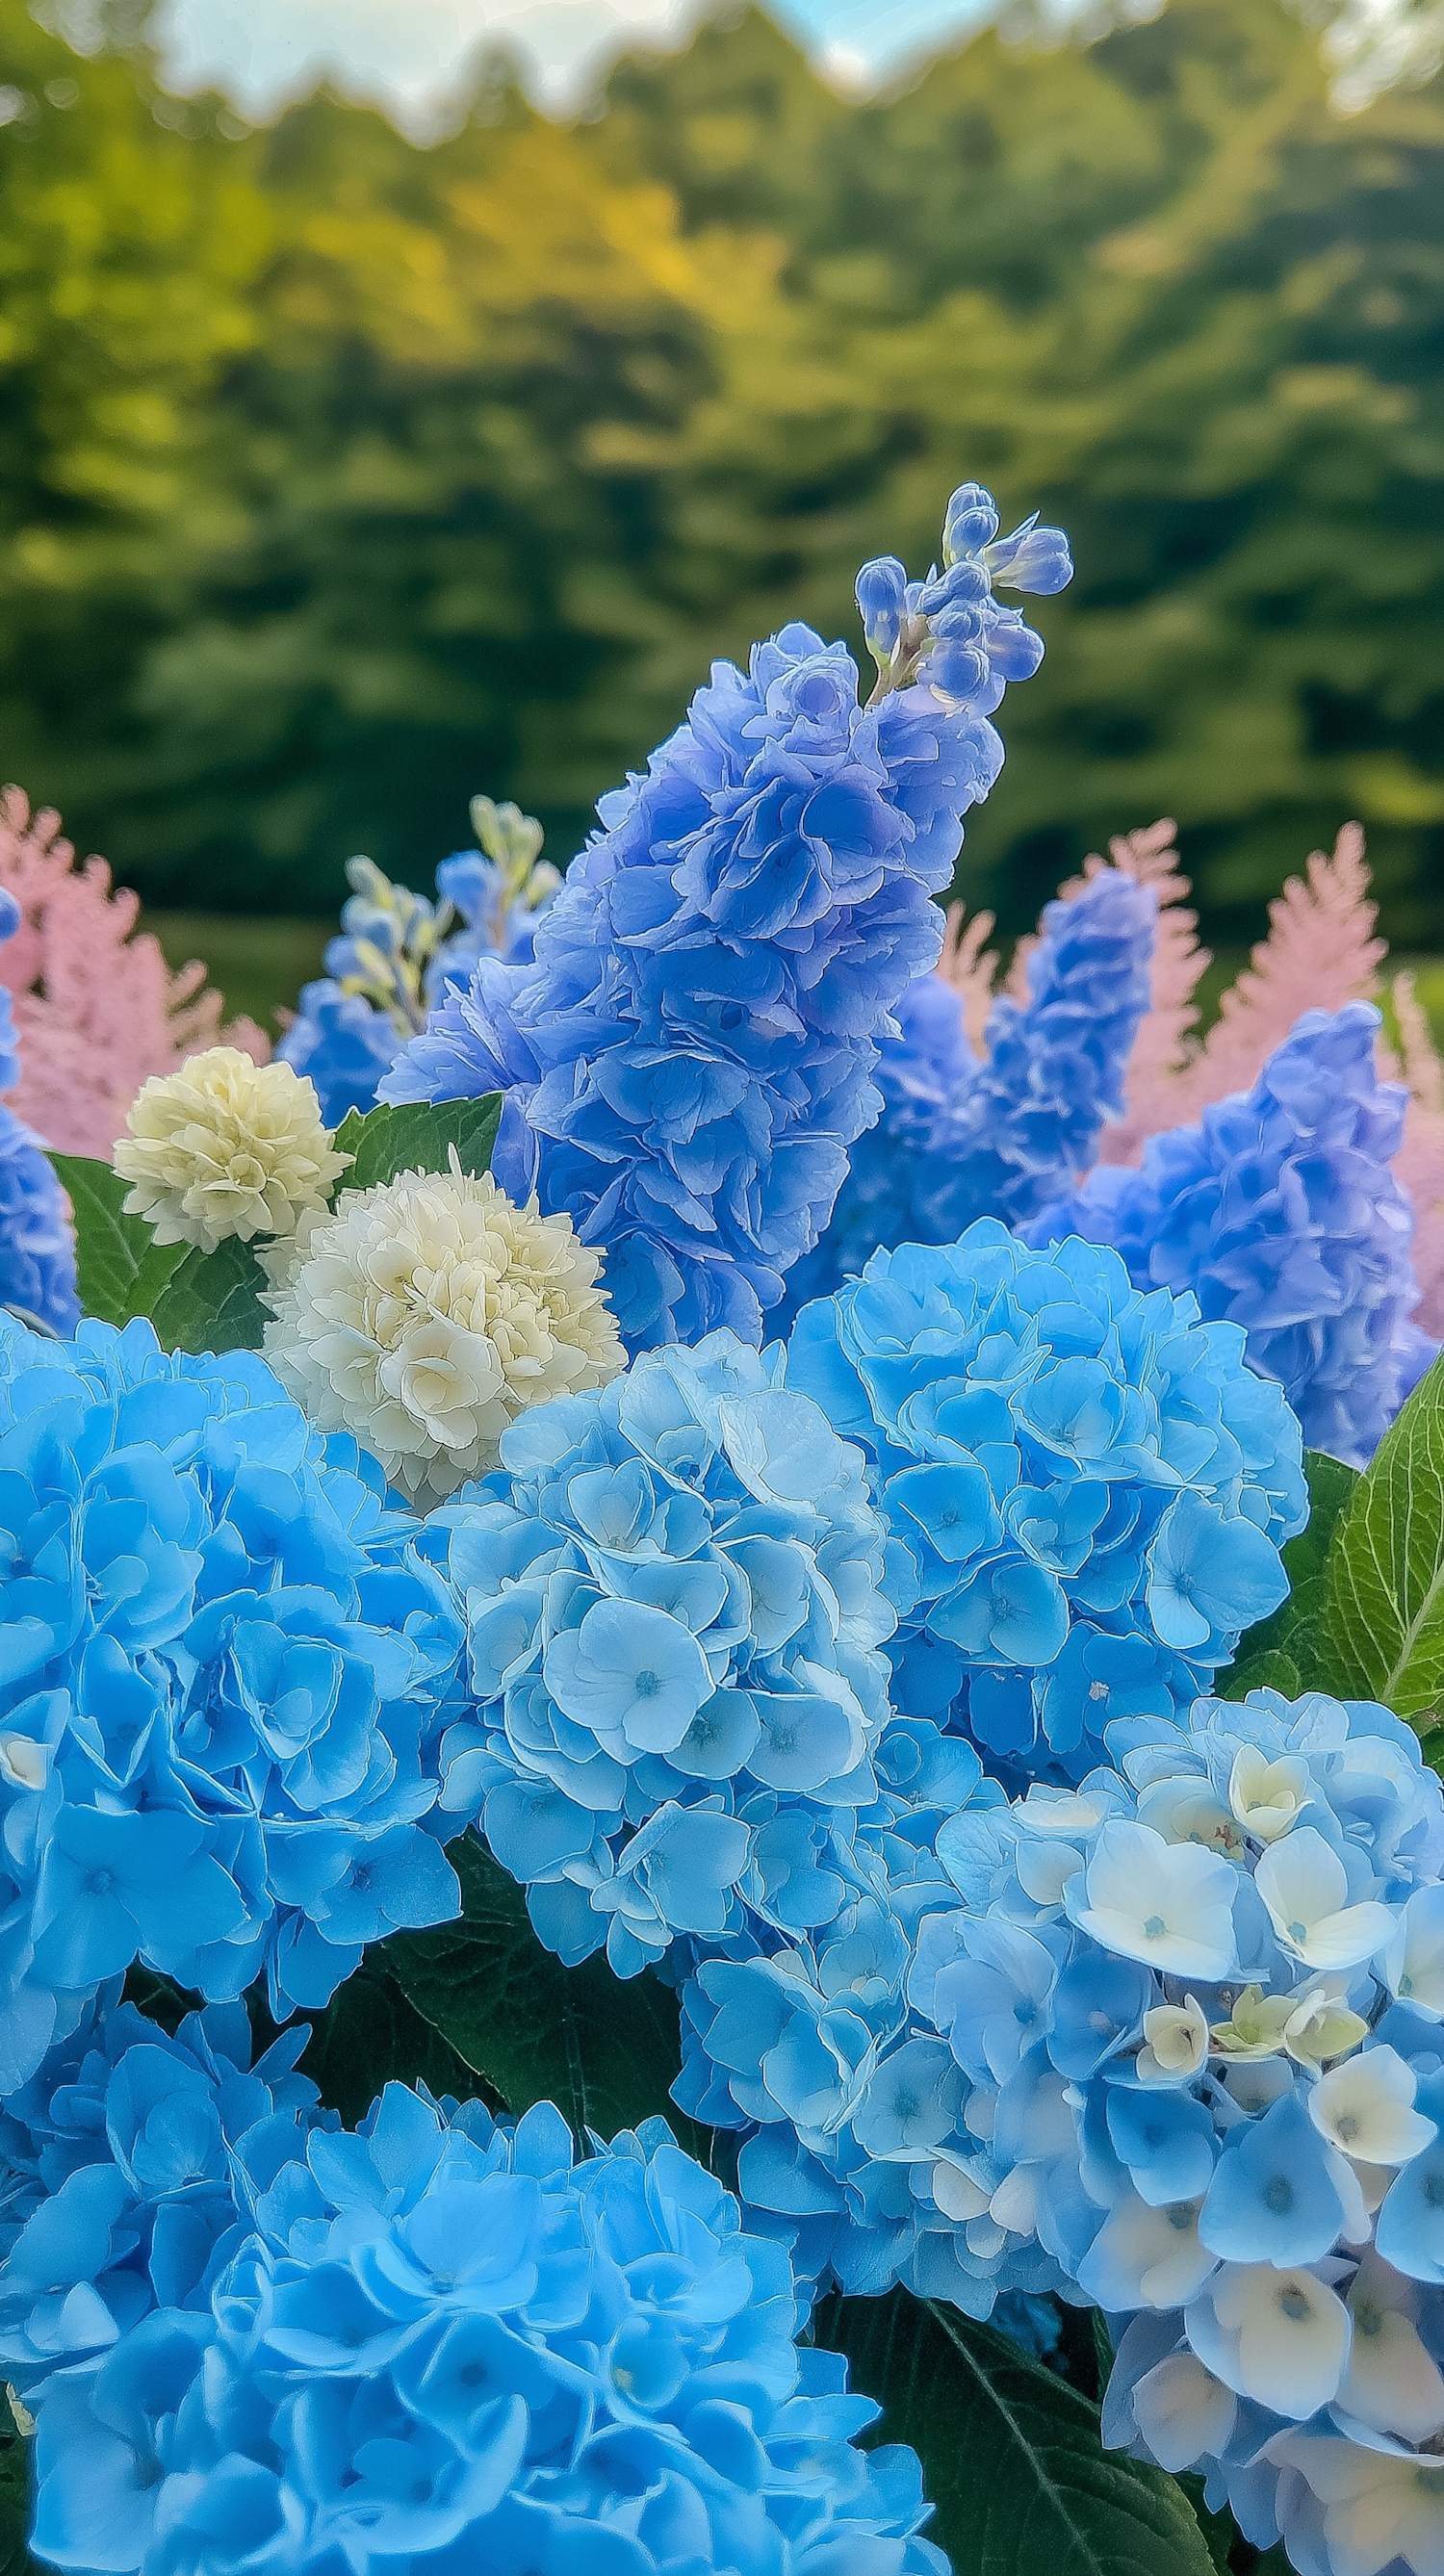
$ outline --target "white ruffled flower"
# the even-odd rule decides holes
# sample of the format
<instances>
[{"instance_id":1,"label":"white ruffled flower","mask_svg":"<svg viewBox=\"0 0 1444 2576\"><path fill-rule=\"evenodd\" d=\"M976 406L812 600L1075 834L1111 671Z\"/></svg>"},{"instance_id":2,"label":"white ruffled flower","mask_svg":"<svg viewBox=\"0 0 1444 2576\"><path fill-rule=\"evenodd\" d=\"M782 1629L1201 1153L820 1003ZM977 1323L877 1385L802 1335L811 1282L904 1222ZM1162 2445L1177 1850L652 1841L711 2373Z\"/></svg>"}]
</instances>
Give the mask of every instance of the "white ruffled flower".
<instances>
[{"instance_id":1,"label":"white ruffled flower","mask_svg":"<svg viewBox=\"0 0 1444 2576\"><path fill-rule=\"evenodd\" d=\"M1206 2064L1210 2035L1207 2018L1194 1996L1188 1994L1182 2006L1163 2004L1146 2012L1143 2021L1143 2044L1136 2062L1136 2076L1143 2085L1175 2085L1190 2081Z\"/></svg>"},{"instance_id":2,"label":"white ruffled flower","mask_svg":"<svg viewBox=\"0 0 1444 2576\"><path fill-rule=\"evenodd\" d=\"M501 1434L525 1408L564 1393L589 1392L607 1383L626 1363L615 1320L598 1281L602 1256L578 1241L569 1218L516 1207L489 1176L463 1176L454 1154L448 1173L410 1172L373 1189L341 1193L334 1213L306 1220L291 1243L262 1255L273 1284L263 1347L272 1368L318 1429L350 1431L380 1462L391 1480L424 1509L495 1466Z\"/></svg>"},{"instance_id":3,"label":"white ruffled flower","mask_svg":"<svg viewBox=\"0 0 1444 2576\"><path fill-rule=\"evenodd\" d=\"M187 1060L175 1074L151 1077L142 1085L128 1114L129 1136L116 1144L112 1165L120 1178L133 1184L123 1206L151 1224L157 1244L185 1243L211 1253L225 1239L291 1236L304 1216L325 1210L331 1190L351 1159L334 1152L313 1083L279 1060L260 1067L236 1048L216 1047Z\"/></svg>"}]
</instances>

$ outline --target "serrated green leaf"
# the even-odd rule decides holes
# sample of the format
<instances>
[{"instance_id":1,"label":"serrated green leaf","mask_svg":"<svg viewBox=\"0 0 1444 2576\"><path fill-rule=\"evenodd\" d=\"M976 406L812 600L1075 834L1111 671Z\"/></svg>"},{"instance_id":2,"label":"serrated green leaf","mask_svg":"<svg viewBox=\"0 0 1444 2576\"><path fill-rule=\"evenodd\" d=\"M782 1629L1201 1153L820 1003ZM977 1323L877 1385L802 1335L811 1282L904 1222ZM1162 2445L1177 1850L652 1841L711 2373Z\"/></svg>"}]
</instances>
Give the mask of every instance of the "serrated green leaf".
<instances>
[{"instance_id":1,"label":"serrated green leaf","mask_svg":"<svg viewBox=\"0 0 1444 2576\"><path fill-rule=\"evenodd\" d=\"M447 1847L464 1892L462 1920L423 1932L392 1935L382 1956L411 2004L517 2113L545 2098L558 2104L579 2138L588 2127L607 2137L653 2114L664 2115L682 2142L697 2149L702 2142L668 2097L681 2063L677 1998L648 1972L622 1983L599 1956L570 1971L543 1947L531 1926L522 1892L473 1834Z\"/></svg>"},{"instance_id":2,"label":"serrated green leaf","mask_svg":"<svg viewBox=\"0 0 1444 2576\"><path fill-rule=\"evenodd\" d=\"M222 1354L236 1350L260 1350L267 1313L259 1298L268 1284L252 1246L230 1237L209 1254L192 1247L157 1298L150 1318L165 1349Z\"/></svg>"},{"instance_id":3,"label":"serrated green leaf","mask_svg":"<svg viewBox=\"0 0 1444 2576\"><path fill-rule=\"evenodd\" d=\"M1444 1701L1444 1361L1436 1361L1403 1408L1357 1485L1336 1527L1327 1562L1325 1616L1335 1689L1346 1696L1374 1699L1412 1720L1437 1712Z\"/></svg>"},{"instance_id":4,"label":"serrated green leaf","mask_svg":"<svg viewBox=\"0 0 1444 2576\"><path fill-rule=\"evenodd\" d=\"M1281 1554L1291 1593L1275 1614L1246 1633L1233 1666L1218 1679L1220 1695L1238 1702L1256 1687L1272 1687L1293 1698L1308 1690L1336 1688L1334 1647L1325 1622L1327 1558L1333 1535L1360 1481L1358 1472L1320 1452L1308 1451L1304 1460L1310 1495L1310 1518L1304 1530L1284 1545Z\"/></svg>"},{"instance_id":5,"label":"serrated green leaf","mask_svg":"<svg viewBox=\"0 0 1444 2576\"><path fill-rule=\"evenodd\" d=\"M139 1217L125 1215L123 1205L129 1186L99 1160L55 1153L48 1157L70 1199L75 1226L77 1251L77 1294L85 1315L119 1326L138 1317L149 1316L166 1285L187 1257L186 1245L156 1246L150 1226Z\"/></svg>"},{"instance_id":6,"label":"serrated green leaf","mask_svg":"<svg viewBox=\"0 0 1444 2576\"><path fill-rule=\"evenodd\" d=\"M337 1187L344 1189L364 1189L389 1182L405 1171L437 1171L447 1169L450 1149L455 1148L462 1171L477 1177L488 1171L501 1113L501 1094L495 1093L476 1099L377 1108L364 1114L351 1110L335 1135L335 1148L355 1159Z\"/></svg>"},{"instance_id":7,"label":"serrated green leaf","mask_svg":"<svg viewBox=\"0 0 1444 2576\"><path fill-rule=\"evenodd\" d=\"M1101 2447L1098 2409L1063 2380L1030 2360L1003 2335L972 2322L955 2309L894 2292L886 2299L829 2299L816 2311L815 2340L848 2356L853 2386L882 2403L885 2418L872 2439L911 2444L923 2461L925 2490L937 2509L925 2533L948 2554L955 2576L1214 2576L1214 2561L1186 2496L1173 2478Z\"/></svg>"}]
</instances>

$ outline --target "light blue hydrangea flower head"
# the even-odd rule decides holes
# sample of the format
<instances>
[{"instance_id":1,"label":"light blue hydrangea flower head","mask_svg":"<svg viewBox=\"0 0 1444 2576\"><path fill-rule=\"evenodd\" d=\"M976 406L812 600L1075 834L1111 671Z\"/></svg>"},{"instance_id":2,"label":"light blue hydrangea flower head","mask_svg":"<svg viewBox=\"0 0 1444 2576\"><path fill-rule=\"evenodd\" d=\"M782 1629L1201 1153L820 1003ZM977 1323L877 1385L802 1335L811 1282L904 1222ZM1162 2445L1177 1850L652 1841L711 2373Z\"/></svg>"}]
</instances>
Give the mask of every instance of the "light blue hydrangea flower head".
<instances>
[{"instance_id":1,"label":"light blue hydrangea flower head","mask_svg":"<svg viewBox=\"0 0 1444 2576\"><path fill-rule=\"evenodd\" d=\"M189 2307L141 2316L94 2367L51 2382L38 2404L36 2550L57 2565L155 2576L179 2568L378 2572L397 2563L438 2575L707 2576L710 2570L846 2570L846 2576L947 2576L943 2554L918 2535L927 2515L916 2456L898 2447L860 2453L853 2440L879 2410L848 2390L842 2360L795 2345L798 2305L784 2250L741 2231L737 2204L654 2123L575 2164L567 2125L545 2104L504 2132L475 2103L459 2111L393 2084L356 2135L320 2133L263 2152L241 2142L252 2228Z\"/></svg>"},{"instance_id":2,"label":"light blue hydrangea flower head","mask_svg":"<svg viewBox=\"0 0 1444 2576\"><path fill-rule=\"evenodd\" d=\"M299 1010L276 1053L315 1083L326 1123L334 1129L349 1110L373 1107L378 1085L402 1045L425 1025L428 1013L452 985L467 983L479 955L492 953L510 959L529 959L536 924L561 879L541 857L542 827L515 807L478 795L470 810L479 848L454 854L436 869L437 897L435 903L392 881L367 857L352 858L345 871L353 892L342 908L342 932L325 949L326 976L304 986Z\"/></svg>"},{"instance_id":3,"label":"light blue hydrangea flower head","mask_svg":"<svg viewBox=\"0 0 1444 2576\"><path fill-rule=\"evenodd\" d=\"M40 1141L4 1104L0 1102L0 1306L62 1338L73 1332L80 1314L75 1281L75 1251L65 1195ZM0 1093L11 1089L20 1078L19 1046L10 993L0 984ZM8 889L0 888L0 945L12 938L20 923L20 906Z\"/></svg>"},{"instance_id":4,"label":"light blue hydrangea flower head","mask_svg":"<svg viewBox=\"0 0 1444 2576\"><path fill-rule=\"evenodd\" d=\"M431 1832L437 1777L421 1758L453 1683L462 1638L444 1583L415 1556L409 1517L386 1510L379 1472L348 1443L321 1441L255 1355L201 1358L161 1353L150 1327L82 1325L74 1345L47 1344L11 1325L0 1334L0 1523L5 1531L0 1623L0 1834L6 1929L0 1960L0 2094L28 2082L52 2041L72 2029L96 1988L140 1957L188 1990L234 1998L264 1969L278 2016L328 1998L371 1939L457 1911L456 1881Z\"/></svg>"},{"instance_id":5,"label":"light blue hydrangea flower head","mask_svg":"<svg viewBox=\"0 0 1444 2576\"><path fill-rule=\"evenodd\" d=\"M1071 1794L1036 1788L1011 1808L963 1812L941 1828L936 1847L962 1902L923 1919L908 1976L911 2047L944 2043L962 2087L957 2119L938 2144L963 2150L984 2206L967 2226L1047 2248L1086 2297L1126 2325L1108 2388L1104 2435L1173 2470L1198 2470L1260 2548L1286 2534L1297 2565L1349 2569L1351 2514L1379 2491L1380 2569L1400 2558L1424 2576L1444 2534L1434 2465L1444 2433L1444 1797L1410 1727L1377 1706L1258 1691L1244 1705L1202 1699L1183 1728L1155 1719L1121 1719L1108 1730L1112 1759Z\"/></svg>"},{"instance_id":6,"label":"light blue hydrangea flower head","mask_svg":"<svg viewBox=\"0 0 1444 2576\"><path fill-rule=\"evenodd\" d=\"M304 2153L306 2132L318 2120L316 2087L292 2070L309 2034L304 2023L283 2033L253 2067L249 2019L242 2004L213 2005L184 2019L174 2038L119 1998L118 1982L101 1993L0 2114L0 2367L17 2391L31 2395L59 2375L97 2368L123 2332L158 2312L196 2309L211 2274L244 2233L251 2159L263 2186L278 2163ZM104 2517L121 2501L114 2494L99 2502Z\"/></svg>"},{"instance_id":7,"label":"light blue hydrangea flower head","mask_svg":"<svg viewBox=\"0 0 1444 2576\"><path fill-rule=\"evenodd\" d=\"M1224 1318L1245 1328L1250 1366L1282 1386L1302 1423L1307 1443L1362 1468L1436 1348L1408 1321L1419 1295L1410 1260L1412 1211L1389 1166L1401 1140L1407 1091L1377 1079L1373 1050L1381 1016L1371 1003L1353 1001L1338 1012L1308 1011L1268 1061L1252 1091L1206 1108L1200 1123L1150 1138L1140 1171L1100 1169L1076 1196L1044 1211L1027 1231L1040 1244L1076 1230L1117 1247L1137 1284L1192 1291L1207 1319Z\"/></svg>"},{"instance_id":8,"label":"light blue hydrangea flower head","mask_svg":"<svg viewBox=\"0 0 1444 2576\"><path fill-rule=\"evenodd\" d=\"M812 1924L843 1901L854 1819L880 1796L875 1758L889 1718L884 1643L895 1622L884 1585L885 1531L868 1498L864 1459L808 1397L781 1384L781 1347L763 1355L721 1330L696 1347L648 1353L603 1391L539 1406L502 1437L502 1469L428 1521L426 1539L465 1606L472 1708L442 1739L442 1808L459 1821L476 1818L497 1858L524 1887L538 1934L570 1964L601 1947L624 1977L670 1953L677 1974L695 1950Z\"/></svg>"},{"instance_id":9,"label":"light blue hydrangea flower head","mask_svg":"<svg viewBox=\"0 0 1444 2576\"><path fill-rule=\"evenodd\" d=\"M858 586L880 664L877 690L864 708L852 655L796 623L754 650L746 673L722 663L643 775L601 801L601 823L537 932L532 967L481 959L468 989L446 999L382 1083L388 1102L508 1094L494 1168L514 1198L537 1186L544 1209L570 1213L583 1239L606 1247L609 1292L630 1348L694 1340L721 1326L756 1344L790 1266L817 1243L845 1174L848 1149L877 1113L872 1075L893 1006L939 953L942 923L930 897L950 880L964 813L990 791L1003 751L991 721L1010 679L1028 676L1042 652L1038 638L993 596L995 580L1054 588L1066 574L1066 548L1034 529L992 552L964 511L954 531L965 550L919 585L887 563L867 567Z\"/></svg>"},{"instance_id":10,"label":"light blue hydrangea flower head","mask_svg":"<svg viewBox=\"0 0 1444 2576\"><path fill-rule=\"evenodd\" d=\"M954 1247L882 1250L834 1296L804 1308L788 1344L787 1385L813 1395L839 1433L866 1448L890 1541L890 1586L901 1616L889 1650L900 1710L965 1728L993 1761L1077 1778L1097 1756L1107 1722L1121 1713L1179 1713L1234 1650L1242 1629L1268 1614L1287 1594L1278 1545L1307 1518L1299 1429L1279 1390L1249 1371L1238 1326L1200 1323L1193 1298L1134 1289L1117 1254L1073 1238L1047 1254L1026 1248L999 1223L980 1219Z\"/></svg>"}]
</instances>

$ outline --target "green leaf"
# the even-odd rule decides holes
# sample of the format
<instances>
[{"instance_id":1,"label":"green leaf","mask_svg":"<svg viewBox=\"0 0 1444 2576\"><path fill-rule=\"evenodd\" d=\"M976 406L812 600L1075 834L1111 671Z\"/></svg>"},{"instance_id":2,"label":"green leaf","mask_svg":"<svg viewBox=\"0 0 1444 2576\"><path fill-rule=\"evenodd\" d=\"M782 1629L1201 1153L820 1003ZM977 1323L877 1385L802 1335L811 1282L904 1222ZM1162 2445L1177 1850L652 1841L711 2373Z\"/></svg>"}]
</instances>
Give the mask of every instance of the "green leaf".
<instances>
[{"instance_id":1,"label":"green leaf","mask_svg":"<svg viewBox=\"0 0 1444 2576\"><path fill-rule=\"evenodd\" d=\"M454 1147L463 1172L478 1177L489 1169L502 1106L499 1092L481 1098L377 1108L363 1115L352 1110L335 1135L336 1149L355 1158L338 1186L343 1189L363 1189L386 1183L408 1170L439 1171L447 1168L450 1149Z\"/></svg>"},{"instance_id":2,"label":"green leaf","mask_svg":"<svg viewBox=\"0 0 1444 2576\"><path fill-rule=\"evenodd\" d=\"M268 1285L252 1246L232 1237L208 1254L192 1247L156 1299L150 1318L165 1349L218 1353L260 1349L267 1311L260 1303L261 1291Z\"/></svg>"},{"instance_id":3,"label":"green leaf","mask_svg":"<svg viewBox=\"0 0 1444 2576\"><path fill-rule=\"evenodd\" d=\"M100 1161L57 1154L50 1158L71 1200L77 1236L77 1290L84 1313L114 1325L149 1317L164 1348L217 1352L260 1348L266 1312L258 1300L266 1282L251 1246L231 1238L209 1254L183 1244L158 1246L146 1221L122 1212L128 1186Z\"/></svg>"},{"instance_id":4,"label":"green leaf","mask_svg":"<svg viewBox=\"0 0 1444 2576\"><path fill-rule=\"evenodd\" d=\"M1244 1636L1234 1665L1219 1680L1221 1696L1242 1701L1253 1688L1272 1687L1293 1698L1310 1689L1338 1689L1334 1648L1325 1623L1328 1551L1335 1532L1360 1480L1357 1472L1319 1451L1304 1454L1311 1506L1307 1527L1283 1546L1282 1559L1292 1590L1278 1611Z\"/></svg>"},{"instance_id":5,"label":"green leaf","mask_svg":"<svg viewBox=\"0 0 1444 2576\"><path fill-rule=\"evenodd\" d=\"M1444 1366L1436 1360L1391 1427L1339 1520L1328 1557L1325 1612L1334 1688L1345 1696L1371 1698L1414 1720L1438 1712L1444 1693Z\"/></svg>"},{"instance_id":6,"label":"green leaf","mask_svg":"<svg viewBox=\"0 0 1444 2576\"><path fill-rule=\"evenodd\" d=\"M1218 2576L1230 2576L1231 2553L1240 2541L1237 2528L1228 2512L1213 2513L1205 2502L1205 2481L1201 2476L1191 2473L1182 2473L1177 2480L1193 2510Z\"/></svg>"},{"instance_id":7,"label":"green leaf","mask_svg":"<svg viewBox=\"0 0 1444 2576\"><path fill-rule=\"evenodd\" d=\"M589 2127L606 2137L653 2114L664 2115L683 2144L704 2153L699 2135L669 2100L669 2086L681 2067L677 1998L648 1972L622 1983L599 1956L570 1971L542 1946L529 1922L523 1892L470 1833L447 1848L463 1887L463 1919L429 1931L393 1935L384 1946L384 1961L412 2005L495 2090L514 2114L545 2098L559 2106L579 2136Z\"/></svg>"},{"instance_id":8,"label":"green leaf","mask_svg":"<svg viewBox=\"0 0 1444 2576\"><path fill-rule=\"evenodd\" d=\"M390 1969L384 1945L367 1953L360 1967L343 1983L326 2012L298 2015L312 2023L312 2036L300 2061L300 2069L318 2085L324 2104L340 2113L346 2126L356 2126L387 2082L425 2083L434 2095L452 2094L459 2099L486 2098L491 2109L501 2108L499 2097L411 2004Z\"/></svg>"},{"instance_id":9,"label":"green leaf","mask_svg":"<svg viewBox=\"0 0 1444 2576\"><path fill-rule=\"evenodd\" d=\"M40 2576L27 2546L30 2515L30 2443L16 2430L8 2403L0 2399L0 2487L0 2576Z\"/></svg>"},{"instance_id":10,"label":"green leaf","mask_svg":"<svg viewBox=\"0 0 1444 2576\"><path fill-rule=\"evenodd\" d=\"M173 2037L187 2014L205 2008L202 1995L182 1989L170 1978L153 1970L137 1959L125 1973L122 2000L131 2004Z\"/></svg>"},{"instance_id":11,"label":"green leaf","mask_svg":"<svg viewBox=\"0 0 1444 2576\"><path fill-rule=\"evenodd\" d=\"M149 1224L122 1211L129 1185L99 1160L55 1153L49 1158L71 1201L77 1242L77 1293L85 1314L116 1326L150 1314L160 1293L187 1257L186 1245L156 1246Z\"/></svg>"},{"instance_id":12,"label":"green leaf","mask_svg":"<svg viewBox=\"0 0 1444 2576\"><path fill-rule=\"evenodd\" d=\"M937 2508L926 2534L949 2555L955 2576L1214 2576L1214 2561L1186 2496L1170 2476L1101 2448L1098 2409L1064 2381L1027 2358L1007 2338L954 2310L895 2291L888 2299L829 2299L816 2311L815 2340L849 2357L853 2385L882 2403L886 2416L874 2439L909 2443L922 2458L926 2492Z\"/></svg>"}]
</instances>

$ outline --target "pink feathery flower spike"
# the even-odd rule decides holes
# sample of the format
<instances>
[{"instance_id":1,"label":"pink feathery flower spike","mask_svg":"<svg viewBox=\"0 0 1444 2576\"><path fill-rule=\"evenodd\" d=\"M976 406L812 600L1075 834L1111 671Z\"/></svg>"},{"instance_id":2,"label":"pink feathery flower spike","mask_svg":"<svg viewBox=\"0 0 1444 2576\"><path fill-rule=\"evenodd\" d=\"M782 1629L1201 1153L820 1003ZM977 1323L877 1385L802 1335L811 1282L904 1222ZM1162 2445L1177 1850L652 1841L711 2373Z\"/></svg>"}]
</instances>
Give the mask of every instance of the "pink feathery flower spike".
<instances>
[{"instance_id":1,"label":"pink feathery flower spike","mask_svg":"<svg viewBox=\"0 0 1444 2576\"><path fill-rule=\"evenodd\" d=\"M23 792L13 785L0 792L0 880L21 905L21 925L0 951L0 980L10 990L20 1043L21 1079L10 1106L53 1150L108 1160L139 1087L150 1075L172 1072L189 1056L223 1042L264 1063L270 1059L269 1039L247 1018L221 1027L222 996L206 987L206 968L195 960L173 973L153 935L135 932L140 899L127 889L113 892L107 862L92 856L79 869L55 811L32 814Z\"/></svg>"},{"instance_id":2,"label":"pink feathery flower spike","mask_svg":"<svg viewBox=\"0 0 1444 2576\"><path fill-rule=\"evenodd\" d=\"M997 953L985 947L995 925L995 915L984 910L968 921L964 904L959 901L948 906L943 947L935 973L958 993L962 1000L964 1032L973 1055L981 1060L985 1054L987 1025L994 998L998 963Z\"/></svg>"},{"instance_id":3,"label":"pink feathery flower spike","mask_svg":"<svg viewBox=\"0 0 1444 2576\"><path fill-rule=\"evenodd\" d=\"M1370 878L1361 826L1347 822L1340 831L1331 857L1316 851L1307 860L1306 877L1291 877L1270 907L1270 932L1220 1004L1220 1018L1171 1091L1167 1116L1156 1125L1194 1121L1206 1105L1252 1087L1267 1059L1307 1009L1340 1010L1349 1000L1374 998L1387 943L1373 934L1377 908L1369 897Z\"/></svg>"},{"instance_id":4,"label":"pink feathery flower spike","mask_svg":"<svg viewBox=\"0 0 1444 2576\"><path fill-rule=\"evenodd\" d=\"M1164 817L1152 825L1109 840L1110 864L1153 890L1158 907L1156 936L1151 968L1152 999L1129 1058L1123 1119L1105 1125L1099 1150L1102 1162L1123 1165L1136 1163L1147 1135L1178 1121L1183 1113L1174 1108L1178 1084L1198 1049L1194 1033L1200 1015L1194 992L1212 957L1197 941L1197 914L1186 905L1191 885L1178 866L1175 822ZM1080 891L1106 864L1096 853L1085 861L1084 874L1063 890L1070 896Z\"/></svg>"}]
</instances>

